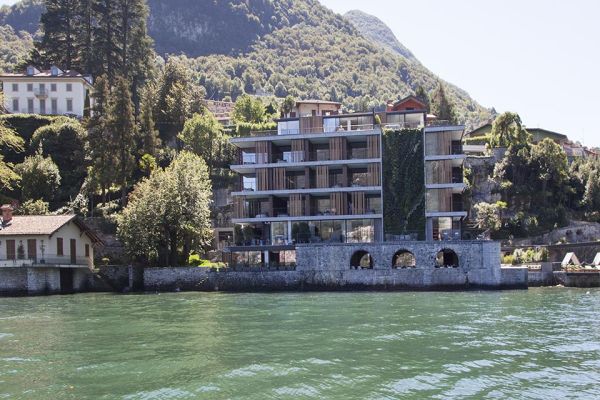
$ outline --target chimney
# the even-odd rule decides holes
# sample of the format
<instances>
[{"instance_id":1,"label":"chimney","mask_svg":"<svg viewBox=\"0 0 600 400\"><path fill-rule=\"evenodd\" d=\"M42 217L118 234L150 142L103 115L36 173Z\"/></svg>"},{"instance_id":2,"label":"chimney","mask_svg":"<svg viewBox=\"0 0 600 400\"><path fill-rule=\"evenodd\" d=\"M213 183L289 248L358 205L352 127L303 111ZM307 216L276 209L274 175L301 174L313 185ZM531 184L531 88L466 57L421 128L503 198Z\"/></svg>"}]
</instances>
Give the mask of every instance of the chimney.
<instances>
[{"instance_id":1,"label":"chimney","mask_svg":"<svg viewBox=\"0 0 600 400\"><path fill-rule=\"evenodd\" d=\"M12 214L14 209L13 208L10 204L5 204L0 207L0 209L2 212L2 224L5 225L9 223L12 220L13 216Z\"/></svg>"}]
</instances>

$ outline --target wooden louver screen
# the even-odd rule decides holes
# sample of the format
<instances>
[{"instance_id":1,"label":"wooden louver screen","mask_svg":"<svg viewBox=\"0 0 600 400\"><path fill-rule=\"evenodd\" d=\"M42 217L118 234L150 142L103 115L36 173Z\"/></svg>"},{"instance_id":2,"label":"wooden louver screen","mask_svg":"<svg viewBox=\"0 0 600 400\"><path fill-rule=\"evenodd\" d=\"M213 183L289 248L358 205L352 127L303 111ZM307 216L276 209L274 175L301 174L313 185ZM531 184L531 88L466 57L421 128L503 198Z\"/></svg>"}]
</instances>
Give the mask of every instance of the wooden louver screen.
<instances>
[{"instance_id":1,"label":"wooden louver screen","mask_svg":"<svg viewBox=\"0 0 600 400\"><path fill-rule=\"evenodd\" d=\"M306 117L300 117L300 129L301 133L319 133L323 131L322 117L318 116L310 116Z\"/></svg>"},{"instance_id":2,"label":"wooden louver screen","mask_svg":"<svg viewBox=\"0 0 600 400\"><path fill-rule=\"evenodd\" d=\"M317 166L316 173L316 187L319 188L328 188L329 186L329 170L328 166Z\"/></svg>"},{"instance_id":3,"label":"wooden louver screen","mask_svg":"<svg viewBox=\"0 0 600 400\"><path fill-rule=\"evenodd\" d=\"M292 158L292 162L302 162L308 160L307 155L307 141L303 139L296 139L291 141Z\"/></svg>"},{"instance_id":4,"label":"wooden louver screen","mask_svg":"<svg viewBox=\"0 0 600 400\"><path fill-rule=\"evenodd\" d=\"M330 199L331 209L335 215L347 215L347 198L346 193L330 193Z\"/></svg>"},{"instance_id":5,"label":"wooden louver screen","mask_svg":"<svg viewBox=\"0 0 600 400\"><path fill-rule=\"evenodd\" d=\"M247 218L245 197L235 197L234 200L234 218Z\"/></svg>"},{"instance_id":6,"label":"wooden louver screen","mask_svg":"<svg viewBox=\"0 0 600 400\"><path fill-rule=\"evenodd\" d=\"M273 171L273 181L272 179L273 186L272 190L285 190L286 188L286 179L285 168L274 168Z\"/></svg>"},{"instance_id":7,"label":"wooden louver screen","mask_svg":"<svg viewBox=\"0 0 600 400\"><path fill-rule=\"evenodd\" d=\"M258 164L262 164L269 163L271 158L271 143L266 141L260 141L256 143L256 163Z\"/></svg>"},{"instance_id":8,"label":"wooden louver screen","mask_svg":"<svg viewBox=\"0 0 600 400\"><path fill-rule=\"evenodd\" d=\"M350 210L352 215L361 215L366 213L366 198L364 192L352 192L351 195L351 210Z\"/></svg>"},{"instance_id":9,"label":"wooden louver screen","mask_svg":"<svg viewBox=\"0 0 600 400\"><path fill-rule=\"evenodd\" d=\"M290 216L294 217L299 216L303 216L304 209L303 196L304 195L298 194L294 194L290 196L288 206L288 212Z\"/></svg>"},{"instance_id":10,"label":"wooden louver screen","mask_svg":"<svg viewBox=\"0 0 600 400\"><path fill-rule=\"evenodd\" d=\"M259 168L261 169L256 169L256 178L257 190L260 191L264 191L271 190L271 185L270 178L269 169L265 168Z\"/></svg>"},{"instance_id":11,"label":"wooden louver screen","mask_svg":"<svg viewBox=\"0 0 600 400\"><path fill-rule=\"evenodd\" d=\"M335 138L330 138L329 142L330 154L330 160L343 160L347 159L347 152L346 137L333 137Z\"/></svg>"},{"instance_id":12,"label":"wooden louver screen","mask_svg":"<svg viewBox=\"0 0 600 400\"><path fill-rule=\"evenodd\" d=\"M370 158L379 158L380 156L380 141L379 136L373 135L369 136L367 136L367 157Z\"/></svg>"},{"instance_id":13,"label":"wooden louver screen","mask_svg":"<svg viewBox=\"0 0 600 400\"><path fill-rule=\"evenodd\" d=\"M370 186L380 186L381 184L381 168L379 163L370 163L372 164L368 164L367 184Z\"/></svg>"}]
</instances>

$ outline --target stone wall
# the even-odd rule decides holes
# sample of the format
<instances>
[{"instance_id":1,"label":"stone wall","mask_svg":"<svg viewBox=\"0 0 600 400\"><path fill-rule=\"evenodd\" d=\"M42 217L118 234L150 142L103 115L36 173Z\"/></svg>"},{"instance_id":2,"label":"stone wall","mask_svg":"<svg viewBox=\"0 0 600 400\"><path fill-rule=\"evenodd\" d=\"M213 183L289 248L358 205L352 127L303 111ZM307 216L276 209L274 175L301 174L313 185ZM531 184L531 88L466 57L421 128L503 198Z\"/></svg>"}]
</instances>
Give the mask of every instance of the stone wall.
<instances>
[{"instance_id":1,"label":"stone wall","mask_svg":"<svg viewBox=\"0 0 600 400\"><path fill-rule=\"evenodd\" d=\"M535 286L552 286L556 285L553 272L553 264L550 262L546 262L535 265L525 265L524 267L528 268L528 286L532 287Z\"/></svg>"},{"instance_id":2,"label":"stone wall","mask_svg":"<svg viewBox=\"0 0 600 400\"><path fill-rule=\"evenodd\" d=\"M600 242L589 242L587 243L578 243L548 246L549 256L549 261L554 262L562 262L562 261L567 253L572 252L576 254L580 262L590 264L593 260L595 256L600 250Z\"/></svg>"},{"instance_id":3,"label":"stone wall","mask_svg":"<svg viewBox=\"0 0 600 400\"><path fill-rule=\"evenodd\" d=\"M577 272L555 271L554 274L556 281L560 284L566 287L576 287L583 288L600 287L600 272Z\"/></svg>"},{"instance_id":4,"label":"stone wall","mask_svg":"<svg viewBox=\"0 0 600 400\"><path fill-rule=\"evenodd\" d=\"M191 267L169 268L149 268L144 270L144 289L150 291L195 290L204 291L332 290L355 290L359 289L398 290L406 289L417 290L487 288L527 288L527 268L512 268L505 272L500 266L500 245L495 242L448 242L444 243L422 242L402 242L377 244L301 245L297 246L297 267L295 271L227 271L213 272L204 268ZM451 249L458 257L458 266L436 268L436 254L443 249ZM360 251L369 252L373 261L373 269L353 269L350 264L353 254ZM412 268L393 268L394 255L400 251L410 251L416 259L416 266Z\"/></svg>"},{"instance_id":5,"label":"stone wall","mask_svg":"<svg viewBox=\"0 0 600 400\"><path fill-rule=\"evenodd\" d=\"M18 295L57 294L66 291L61 286L61 271L72 270L72 276L73 292L82 292L88 290L88 280L91 273L89 269L85 268L34 267L11 267L9 268L0 268L0 294L7 295Z\"/></svg>"}]
</instances>

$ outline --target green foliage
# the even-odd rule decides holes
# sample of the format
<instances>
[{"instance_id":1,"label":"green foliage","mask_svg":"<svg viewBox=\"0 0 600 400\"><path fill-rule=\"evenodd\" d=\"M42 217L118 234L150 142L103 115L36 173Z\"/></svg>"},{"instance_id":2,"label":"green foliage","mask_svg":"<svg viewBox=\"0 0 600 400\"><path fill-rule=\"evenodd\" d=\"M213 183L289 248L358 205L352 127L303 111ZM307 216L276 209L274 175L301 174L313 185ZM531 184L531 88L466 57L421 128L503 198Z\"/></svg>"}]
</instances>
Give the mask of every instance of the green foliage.
<instances>
[{"instance_id":1,"label":"green foliage","mask_svg":"<svg viewBox=\"0 0 600 400\"><path fill-rule=\"evenodd\" d=\"M222 126L210 112L206 111L203 115L196 114L185 123L183 131L178 136L180 140L184 143L186 148L196 154L202 157L208 166L209 175L212 175L212 170L216 163L222 156L222 152L228 141L228 136L224 134Z\"/></svg>"},{"instance_id":2,"label":"green foliage","mask_svg":"<svg viewBox=\"0 0 600 400\"><path fill-rule=\"evenodd\" d=\"M47 201L53 200L60 186L61 178L58 166L53 162L51 157L45 157L41 154L37 154L26 158L24 162L16 166L15 170L21 177L21 183L22 199L29 200L41 199Z\"/></svg>"},{"instance_id":3,"label":"green foliage","mask_svg":"<svg viewBox=\"0 0 600 400\"><path fill-rule=\"evenodd\" d=\"M491 139L491 135L484 135L480 136L468 137L463 139L463 143L469 145L485 145L489 144Z\"/></svg>"},{"instance_id":4,"label":"green foliage","mask_svg":"<svg viewBox=\"0 0 600 400\"><path fill-rule=\"evenodd\" d=\"M0 25L0 72L15 72L18 67L24 63L33 45L33 40L31 35L26 32L16 32L11 26L5 25Z\"/></svg>"},{"instance_id":5,"label":"green foliage","mask_svg":"<svg viewBox=\"0 0 600 400\"><path fill-rule=\"evenodd\" d=\"M134 259L141 262L149 262L155 265L174 266L187 262L188 258L192 251L197 252L210 242L211 236L209 207L211 194L211 186L205 162L198 156L184 151L178 155L167 169L157 169L146 179L137 184L130 197L130 201L118 219L118 236L125 246L127 253Z\"/></svg>"},{"instance_id":6,"label":"green foliage","mask_svg":"<svg viewBox=\"0 0 600 400\"><path fill-rule=\"evenodd\" d=\"M292 96L288 95L284 100L282 103L281 108L281 112L285 117L289 117L290 114L295 106L296 102L295 98Z\"/></svg>"},{"instance_id":7,"label":"green foliage","mask_svg":"<svg viewBox=\"0 0 600 400\"><path fill-rule=\"evenodd\" d=\"M444 86L441 82L438 82L438 86L432 96L431 101L431 113L437 116L438 119L444 121L448 121L452 124L457 122L456 114L454 109L454 105L447 95Z\"/></svg>"},{"instance_id":8,"label":"green foliage","mask_svg":"<svg viewBox=\"0 0 600 400\"><path fill-rule=\"evenodd\" d=\"M548 262L549 254L547 248L544 247L540 248L535 248L517 249L513 252L512 257L512 264L514 265L534 263L544 262Z\"/></svg>"},{"instance_id":9,"label":"green foliage","mask_svg":"<svg viewBox=\"0 0 600 400\"><path fill-rule=\"evenodd\" d=\"M274 122L266 122L262 123L236 123L236 136L250 136L250 132L255 132L272 131L277 129L277 124Z\"/></svg>"},{"instance_id":10,"label":"green foliage","mask_svg":"<svg viewBox=\"0 0 600 400\"><path fill-rule=\"evenodd\" d=\"M141 147L143 154L147 154L152 156L156 156L160 145L160 140L159 133L155 125L153 108L155 103L156 89L154 84L148 84L142 93L141 111L139 121L139 129L141 141Z\"/></svg>"},{"instance_id":11,"label":"green foliage","mask_svg":"<svg viewBox=\"0 0 600 400\"><path fill-rule=\"evenodd\" d=\"M266 114L265 107L260 99L256 99L248 95L244 95L237 99L232 113L232 117L235 123L247 123L256 124L265 122Z\"/></svg>"},{"instance_id":12,"label":"green foliage","mask_svg":"<svg viewBox=\"0 0 600 400\"><path fill-rule=\"evenodd\" d=\"M139 167L142 172L147 176L151 176L150 175L157 167L156 159L152 156L149 154L144 154L141 158L139 162Z\"/></svg>"},{"instance_id":13,"label":"green foliage","mask_svg":"<svg viewBox=\"0 0 600 400\"><path fill-rule=\"evenodd\" d=\"M501 211L506 208L506 204L501 202L495 204L491 204L483 202L475 204L474 209L476 214L475 219L476 224L477 228L484 230L496 231L500 229L502 225Z\"/></svg>"},{"instance_id":14,"label":"green foliage","mask_svg":"<svg viewBox=\"0 0 600 400\"><path fill-rule=\"evenodd\" d=\"M423 132L419 128L414 130L384 131L383 138L383 157L386 161L383 165L383 189L386 194L383 199L384 215L384 229L387 234L404 234L418 232L420 237L424 237L425 223L425 193L423 161Z\"/></svg>"},{"instance_id":15,"label":"green foliage","mask_svg":"<svg viewBox=\"0 0 600 400\"><path fill-rule=\"evenodd\" d=\"M4 120L0 119L0 150L4 153L6 152L19 153L24 150L24 140L13 130L5 125ZM12 190L15 183L16 183L20 180L20 176L13 169L13 164L4 160L4 154L0 154L0 190Z\"/></svg>"},{"instance_id":16,"label":"green foliage","mask_svg":"<svg viewBox=\"0 0 600 400\"><path fill-rule=\"evenodd\" d=\"M28 200L21 204L16 211L16 214L21 215L49 215L49 203L39 199L37 200Z\"/></svg>"},{"instance_id":17,"label":"green foliage","mask_svg":"<svg viewBox=\"0 0 600 400\"><path fill-rule=\"evenodd\" d=\"M491 147L508 147L512 145L523 146L531 143L532 138L531 136L522 125L520 117L517 113L509 112L505 112L497 117L494 121L490 135L489 143Z\"/></svg>"},{"instance_id":18,"label":"green foliage","mask_svg":"<svg viewBox=\"0 0 600 400\"><path fill-rule=\"evenodd\" d=\"M35 114L6 114L0 116L0 129L8 128L15 132L22 140L23 149L19 151L15 151L9 147L5 147L0 150L6 161L16 164L22 163L26 155L32 155L37 151L37 147L30 146L31 139L35 131L41 127L49 125L57 121L69 120L68 118L60 116L43 116Z\"/></svg>"},{"instance_id":19,"label":"green foliage","mask_svg":"<svg viewBox=\"0 0 600 400\"><path fill-rule=\"evenodd\" d=\"M213 262L209 260L203 259L197 254L191 254L188 259L188 265L193 266L204 268L216 268L217 270L226 267L225 263L219 262Z\"/></svg>"},{"instance_id":20,"label":"green foliage","mask_svg":"<svg viewBox=\"0 0 600 400\"><path fill-rule=\"evenodd\" d=\"M41 149L43 155L52 159L59 169L61 178L61 189L57 196L56 200L61 201L65 201L76 196L83 182L86 175L87 162L85 157L86 153L85 147L86 137L86 132L77 120L63 118L65 119L56 119L51 125L47 125L40 128L35 132L31 141L30 148Z\"/></svg>"}]
</instances>

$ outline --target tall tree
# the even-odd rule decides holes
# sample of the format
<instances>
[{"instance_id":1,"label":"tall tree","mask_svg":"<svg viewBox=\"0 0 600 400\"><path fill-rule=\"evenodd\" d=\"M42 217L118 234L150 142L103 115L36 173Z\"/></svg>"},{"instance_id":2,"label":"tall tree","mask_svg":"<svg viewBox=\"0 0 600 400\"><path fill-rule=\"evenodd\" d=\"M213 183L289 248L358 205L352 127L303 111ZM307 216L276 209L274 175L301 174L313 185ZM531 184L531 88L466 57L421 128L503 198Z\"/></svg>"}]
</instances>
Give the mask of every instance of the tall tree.
<instances>
[{"instance_id":1,"label":"tall tree","mask_svg":"<svg viewBox=\"0 0 600 400\"><path fill-rule=\"evenodd\" d=\"M179 60L172 58L167 62L161 75L158 80L156 100L154 107L154 116L156 119L156 124L163 142L174 147L176 137L183 127L186 119L190 117L191 103L191 86L189 80L189 71Z\"/></svg>"},{"instance_id":2,"label":"tall tree","mask_svg":"<svg viewBox=\"0 0 600 400\"><path fill-rule=\"evenodd\" d=\"M531 142L531 136L523 126L519 114L512 112L505 112L496 118L493 123L491 132L490 145L493 147L508 147L512 145L525 145Z\"/></svg>"},{"instance_id":3,"label":"tall tree","mask_svg":"<svg viewBox=\"0 0 600 400\"><path fill-rule=\"evenodd\" d=\"M41 199L47 201L53 200L58 190L61 180L59 169L57 165L53 162L51 157L44 157L39 151L38 153L25 159L23 163L16 166L16 171L21 175L22 195L23 200L36 200Z\"/></svg>"},{"instance_id":4,"label":"tall tree","mask_svg":"<svg viewBox=\"0 0 600 400\"><path fill-rule=\"evenodd\" d=\"M208 111L203 115L197 114L186 122L183 130L178 138L183 141L187 149L202 157L207 164L208 168L209 176L212 176L213 169L217 160L220 156L224 144L227 140L222 127L213 114Z\"/></svg>"},{"instance_id":5,"label":"tall tree","mask_svg":"<svg viewBox=\"0 0 600 400\"><path fill-rule=\"evenodd\" d=\"M426 106L427 111L429 111L431 107L430 103L430 99L428 94L424 87L420 84L415 91L415 97L425 104Z\"/></svg>"},{"instance_id":6,"label":"tall tree","mask_svg":"<svg viewBox=\"0 0 600 400\"><path fill-rule=\"evenodd\" d=\"M153 85L147 85L142 94L141 111L139 121L139 129L141 141L141 146L143 153L156 157L157 151L160 144L160 140L158 131L155 126L153 111L155 100L156 90Z\"/></svg>"},{"instance_id":7,"label":"tall tree","mask_svg":"<svg viewBox=\"0 0 600 400\"><path fill-rule=\"evenodd\" d=\"M454 106L450 101L447 96L443 84L440 82L438 82L438 86L432 96L431 101L431 112L436 115L439 120L448 121L453 124L456 123L456 116Z\"/></svg>"},{"instance_id":8,"label":"tall tree","mask_svg":"<svg viewBox=\"0 0 600 400\"><path fill-rule=\"evenodd\" d=\"M109 86L107 80L104 76L98 76L94 83L94 104L92 117L87 120L88 140L88 150L90 154L92 169L91 173L95 181L100 188L102 196L102 202L106 204L107 198L107 191L113 181L114 172L112 167L114 164L113 144L109 127L108 115L109 107Z\"/></svg>"},{"instance_id":9,"label":"tall tree","mask_svg":"<svg viewBox=\"0 0 600 400\"><path fill-rule=\"evenodd\" d=\"M126 202L127 189L133 171L135 167L135 159L134 155L137 130L134 115L134 109L128 83L126 79L122 77L118 77L113 92L113 98L110 104L108 115L108 122L115 153L115 173L116 183L120 185L121 189L121 201L124 206Z\"/></svg>"},{"instance_id":10,"label":"tall tree","mask_svg":"<svg viewBox=\"0 0 600 400\"><path fill-rule=\"evenodd\" d=\"M0 120L0 149L4 151L6 149L16 152L22 152L24 149L24 141L16 132L5 125L3 120ZM11 190L14 188L15 184L19 182L20 177L13 169L13 164L4 161L4 156L0 153L0 190ZM2 94L0 91L0 101L2 101Z\"/></svg>"},{"instance_id":11,"label":"tall tree","mask_svg":"<svg viewBox=\"0 0 600 400\"><path fill-rule=\"evenodd\" d=\"M35 44L35 49L40 58L39 60L31 60L43 63L42 66L47 67L54 64L66 69L70 69L76 67L77 53L75 39L79 35L76 14L78 10L78 0L45 0L45 10L40 19L40 27L43 35L41 41ZM37 58L34 54L32 58Z\"/></svg>"},{"instance_id":12,"label":"tall tree","mask_svg":"<svg viewBox=\"0 0 600 400\"><path fill-rule=\"evenodd\" d=\"M259 99L255 99L248 95L242 95L237 100L234 106L232 114L233 120L237 123L257 123L264 122L266 112L265 107Z\"/></svg>"}]
</instances>

